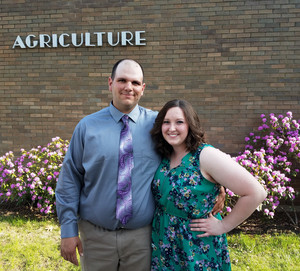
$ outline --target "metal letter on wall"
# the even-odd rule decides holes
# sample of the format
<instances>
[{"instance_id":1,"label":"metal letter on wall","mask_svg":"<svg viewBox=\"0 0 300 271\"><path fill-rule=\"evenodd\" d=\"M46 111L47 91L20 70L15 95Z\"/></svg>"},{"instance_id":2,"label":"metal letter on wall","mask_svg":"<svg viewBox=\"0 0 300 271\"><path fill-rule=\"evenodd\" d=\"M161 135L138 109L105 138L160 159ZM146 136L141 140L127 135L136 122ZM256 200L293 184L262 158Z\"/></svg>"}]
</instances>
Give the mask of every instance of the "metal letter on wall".
<instances>
[{"instance_id":1,"label":"metal letter on wall","mask_svg":"<svg viewBox=\"0 0 300 271\"><path fill-rule=\"evenodd\" d=\"M77 47L102 47L106 41L106 44L113 47L118 45L125 46L146 46L146 39L141 37L146 31L137 31L133 32L127 31L122 31L120 32L95 32L91 33L87 32L78 34L76 33L67 34L69 33L53 34L40 34L37 36L33 34L28 35L22 39L21 34L17 36L12 47L14 49L19 48L23 49L28 48L55 48L60 47L67 48L72 46Z\"/></svg>"}]
</instances>

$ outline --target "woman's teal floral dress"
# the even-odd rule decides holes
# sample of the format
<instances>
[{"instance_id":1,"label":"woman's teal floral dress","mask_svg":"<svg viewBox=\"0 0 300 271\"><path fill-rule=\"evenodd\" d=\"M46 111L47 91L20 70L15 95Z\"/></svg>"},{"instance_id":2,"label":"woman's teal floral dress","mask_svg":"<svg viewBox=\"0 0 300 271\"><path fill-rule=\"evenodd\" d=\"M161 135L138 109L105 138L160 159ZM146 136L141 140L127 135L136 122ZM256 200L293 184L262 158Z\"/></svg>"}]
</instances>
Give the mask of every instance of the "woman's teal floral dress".
<instances>
[{"instance_id":1,"label":"woman's teal floral dress","mask_svg":"<svg viewBox=\"0 0 300 271\"><path fill-rule=\"evenodd\" d=\"M199 156L202 149L207 146L206 144L199 147L195 153L189 153L182 159L182 163L178 166L170 170L170 164L168 159L163 159L155 175L152 185L152 191L154 195L156 207L152 228L152 265L151 270L165 270L169 271L174 270L206 270L219 271L231 270L230 260L228 251L226 235L213 236L202 238L196 237L202 232L192 232L189 226L190 220L194 218L206 218L213 208L216 198L219 193L219 185L213 184L203 177L199 169ZM219 213L216 218L221 219Z\"/></svg>"}]
</instances>

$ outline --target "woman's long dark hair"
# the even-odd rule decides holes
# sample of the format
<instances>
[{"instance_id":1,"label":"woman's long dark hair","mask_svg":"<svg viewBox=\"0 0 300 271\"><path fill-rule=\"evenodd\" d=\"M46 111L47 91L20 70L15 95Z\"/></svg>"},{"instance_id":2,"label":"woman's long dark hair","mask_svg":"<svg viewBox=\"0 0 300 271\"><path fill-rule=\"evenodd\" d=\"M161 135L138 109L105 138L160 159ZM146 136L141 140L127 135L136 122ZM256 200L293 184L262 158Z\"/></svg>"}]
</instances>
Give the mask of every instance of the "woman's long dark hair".
<instances>
[{"instance_id":1,"label":"woman's long dark hair","mask_svg":"<svg viewBox=\"0 0 300 271\"><path fill-rule=\"evenodd\" d=\"M205 137L204 133L200 124L200 120L196 112L190 103L184 100L175 99L170 101L165 104L158 114L157 118L156 118L154 126L150 132L153 140L154 140L156 146L156 150L164 157L170 157L171 153L173 152L173 148L163 137L161 128L165 117L167 112L170 108L177 107L181 108L183 112L189 127L189 131L186 140L185 144L186 144L187 151L192 152L196 151L199 146L200 145L205 142Z\"/></svg>"}]
</instances>

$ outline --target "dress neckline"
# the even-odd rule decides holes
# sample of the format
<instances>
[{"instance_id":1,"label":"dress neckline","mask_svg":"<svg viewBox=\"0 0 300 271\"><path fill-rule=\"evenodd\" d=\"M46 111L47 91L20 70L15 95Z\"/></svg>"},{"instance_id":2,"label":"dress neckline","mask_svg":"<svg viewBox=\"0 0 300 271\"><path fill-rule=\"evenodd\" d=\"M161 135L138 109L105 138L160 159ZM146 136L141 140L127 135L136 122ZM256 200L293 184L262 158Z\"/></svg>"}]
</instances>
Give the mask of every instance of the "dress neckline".
<instances>
[{"instance_id":1,"label":"dress neckline","mask_svg":"<svg viewBox=\"0 0 300 271\"><path fill-rule=\"evenodd\" d=\"M178 168L183 165L184 165L184 164L187 159L187 157L191 155L191 152L189 152L183 156L180 163L176 166L172 168L170 166L170 158L166 158L166 159L168 166L168 171L170 171L174 169Z\"/></svg>"}]
</instances>

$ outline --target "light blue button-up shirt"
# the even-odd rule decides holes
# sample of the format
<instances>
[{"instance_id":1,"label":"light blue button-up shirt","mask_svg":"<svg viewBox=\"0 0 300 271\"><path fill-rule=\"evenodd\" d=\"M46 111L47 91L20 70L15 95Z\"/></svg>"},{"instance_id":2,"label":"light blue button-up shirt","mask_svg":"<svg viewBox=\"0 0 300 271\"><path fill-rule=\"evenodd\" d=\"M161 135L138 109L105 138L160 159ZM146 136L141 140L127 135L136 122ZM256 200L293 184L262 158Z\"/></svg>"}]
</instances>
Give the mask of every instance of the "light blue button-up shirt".
<instances>
[{"instance_id":1,"label":"light blue button-up shirt","mask_svg":"<svg viewBox=\"0 0 300 271\"><path fill-rule=\"evenodd\" d=\"M78 228L77 223L78 219L84 219L96 225L112 230L116 229L119 223L116 217L116 206L119 146L120 134L123 124L121 119L124 114L118 110L111 104L110 106L83 118L75 128L59 177L56 189L56 202L59 221L61 225L61 238L73 237L78 235ZM151 182L161 159L156 152L150 135L157 113L137 105L129 115L130 119L129 123L133 139L134 167L132 171L132 184L133 216L125 227L129 229L136 229L147 225L151 223L154 211L154 203L151 191Z\"/></svg>"}]
</instances>

